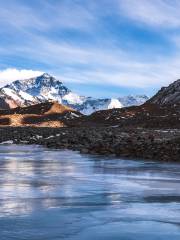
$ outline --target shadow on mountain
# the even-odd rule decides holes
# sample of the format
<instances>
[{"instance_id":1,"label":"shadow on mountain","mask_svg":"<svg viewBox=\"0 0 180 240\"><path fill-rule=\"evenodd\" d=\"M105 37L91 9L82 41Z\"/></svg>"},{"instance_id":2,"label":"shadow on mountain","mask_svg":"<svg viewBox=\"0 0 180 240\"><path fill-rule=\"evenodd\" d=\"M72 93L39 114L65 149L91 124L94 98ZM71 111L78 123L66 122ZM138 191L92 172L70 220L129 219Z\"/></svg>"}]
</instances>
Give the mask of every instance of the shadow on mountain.
<instances>
[{"instance_id":1,"label":"shadow on mountain","mask_svg":"<svg viewBox=\"0 0 180 240\"><path fill-rule=\"evenodd\" d=\"M10 125L10 122L11 124L10 118L0 118L0 125Z\"/></svg>"}]
</instances>

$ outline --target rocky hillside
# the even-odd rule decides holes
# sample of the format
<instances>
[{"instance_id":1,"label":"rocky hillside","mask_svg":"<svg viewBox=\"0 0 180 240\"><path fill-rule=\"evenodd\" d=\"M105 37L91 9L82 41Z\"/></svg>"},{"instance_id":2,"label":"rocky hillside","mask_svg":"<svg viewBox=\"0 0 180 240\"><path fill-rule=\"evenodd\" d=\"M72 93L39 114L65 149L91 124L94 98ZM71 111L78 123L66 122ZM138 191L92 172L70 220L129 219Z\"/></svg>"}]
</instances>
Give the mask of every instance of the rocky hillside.
<instances>
[{"instance_id":1,"label":"rocky hillside","mask_svg":"<svg viewBox=\"0 0 180 240\"><path fill-rule=\"evenodd\" d=\"M56 102L45 102L47 103L43 103L34 105L27 107L20 107L12 109L4 110L0 110L0 125L3 126L20 126L47 127L63 127L72 126L73 124L73 120L82 116L82 114L66 106L60 104Z\"/></svg>"},{"instance_id":2,"label":"rocky hillside","mask_svg":"<svg viewBox=\"0 0 180 240\"><path fill-rule=\"evenodd\" d=\"M88 116L82 116L77 123L77 119L74 120L76 123L73 123L77 126L112 126L136 128L153 128L159 129L166 128L175 129L180 128L180 106L176 105L174 106L153 104L149 103L146 103L140 106L133 106L125 108L117 109L102 110L95 112Z\"/></svg>"},{"instance_id":3,"label":"rocky hillside","mask_svg":"<svg viewBox=\"0 0 180 240\"><path fill-rule=\"evenodd\" d=\"M81 125L104 125L108 126L117 125L120 127L125 127L156 128L180 128L180 80L178 80L168 86L163 88L149 100L145 103L139 106L133 106L122 108L105 110L101 111L97 111L88 116L82 117Z\"/></svg>"},{"instance_id":4,"label":"rocky hillside","mask_svg":"<svg viewBox=\"0 0 180 240\"><path fill-rule=\"evenodd\" d=\"M151 103L162 105L167 105L180 104L180 79L171 84L167 87L163 87L156 95L151 98L148 102Z\"/></svg>"},{"instance_id":5,"label":"rocky hillside","mask_svg":"<svg viewBox=\"0 0 180 240\"><path fill-rule=\"evenodd\" d=\"M33 78L25 80L18 80L0 89L0 109L14 108L19 106L22 107L31 106L31 105L45 102L50 101L57 101L62 104L69 106L85 114L90 114L96 111L101 110L124 107L129 106L142 104L149 99L144 95L130 96L122 97L114 99L108 98L101 99L89 97L81 96L73 92L64 85L61 81L46 73L38 77Z\"/></svg>"}]
</instances>

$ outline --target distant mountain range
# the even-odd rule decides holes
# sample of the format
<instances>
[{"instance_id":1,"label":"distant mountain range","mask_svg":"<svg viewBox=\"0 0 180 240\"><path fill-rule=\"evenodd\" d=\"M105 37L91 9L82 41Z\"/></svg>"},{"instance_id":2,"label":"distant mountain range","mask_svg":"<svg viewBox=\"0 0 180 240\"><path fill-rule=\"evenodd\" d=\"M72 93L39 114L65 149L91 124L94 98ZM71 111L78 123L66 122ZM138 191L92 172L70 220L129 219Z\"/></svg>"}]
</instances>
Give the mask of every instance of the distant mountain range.
<instances>
[{"instance_id":1,"label":"distant mountain range","mask_svg":"<svg viewBox=\"0 0 180 240\"><path fill-rule=\"evenodd\" d=\"M103 99L81 96L73 92L64 85L61 81L46 73L42 75L37 77L24 80L17 80L8 85L7 85L0 89L0 108L5 109L19 107L25 107L49 101L56 101L62 104L69 106L78 111L84 114L88 115L96 111L109 109L126 107L134 105L140 105L147 101L148 97L145 95L128 96L116 98L105 98Z\"/></svg>"},{"instance_id":2,"label":"distant mountain range","mask_svg":"<svg viewBox=\"0 0 180 240\"><path fill-rule=\"evenodd\" d=\"M168 86L163 88L149 100L144 103L147 97L127 97L115 99L96 99L89 97L80 96L72 92L59 81L47 74L42 74L44 75L29 80L17 81L0 89L1 102L0 102L2 110L0 110L0 126L22 126L45 127L83 127L88 128L92 126L98 127L99 126L107 126L131 128L153 128L157 129L161 128L166 129L172 128L179 129L180 125L180 80L178 80Z\"/></svg>"}]
</instances>

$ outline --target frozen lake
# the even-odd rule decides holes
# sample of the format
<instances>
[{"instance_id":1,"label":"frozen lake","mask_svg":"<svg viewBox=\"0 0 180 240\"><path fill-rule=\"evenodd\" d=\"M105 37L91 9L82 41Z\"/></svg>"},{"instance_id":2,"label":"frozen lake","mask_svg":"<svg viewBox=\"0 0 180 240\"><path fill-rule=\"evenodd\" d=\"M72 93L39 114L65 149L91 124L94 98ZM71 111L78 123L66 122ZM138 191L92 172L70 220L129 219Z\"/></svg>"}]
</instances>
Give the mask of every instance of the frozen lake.
<instances>
[{"instance_id":1,"label":"frozen lake","mask_svg":"<svg viewBox=\"0 0 180 240\"><path fill-rule=\"evenodd\" d=\"M0 240L57 240L61 239L74 240L151 240L180 240L180 164L159 163L157 162L137 160L136 161L86 155L82 155L76 152L52 150L37 146L9 145L0 145Z\"/></svg>"}]
</instances>

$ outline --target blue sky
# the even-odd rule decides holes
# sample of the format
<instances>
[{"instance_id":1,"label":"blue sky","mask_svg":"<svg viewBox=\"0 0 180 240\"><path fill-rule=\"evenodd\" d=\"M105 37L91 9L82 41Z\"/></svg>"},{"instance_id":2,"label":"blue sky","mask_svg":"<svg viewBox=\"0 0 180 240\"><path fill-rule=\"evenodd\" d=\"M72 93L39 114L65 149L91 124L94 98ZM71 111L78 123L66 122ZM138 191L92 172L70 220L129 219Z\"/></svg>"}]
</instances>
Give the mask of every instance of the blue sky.
<instances>
[{"instance_id":1,"label":"blue sky","mask_svg":"<svg viewBox=\"0 0 180 240\"><path fill-rule=\"evenodd\" d=\"M41 72L47 72L58 77L71 89L82 95L88 95L100 97L113 97L131 94L146 94L151 95L162 86L167 85L180 77L180 20L179 16L180 8L180 0L174 0L57 0L33 0L29 1L23 0L1 0L0 5L0 83L1 86L12 80L18 79L22 79L41 74Z\"/></svg>"}]
</instances>

